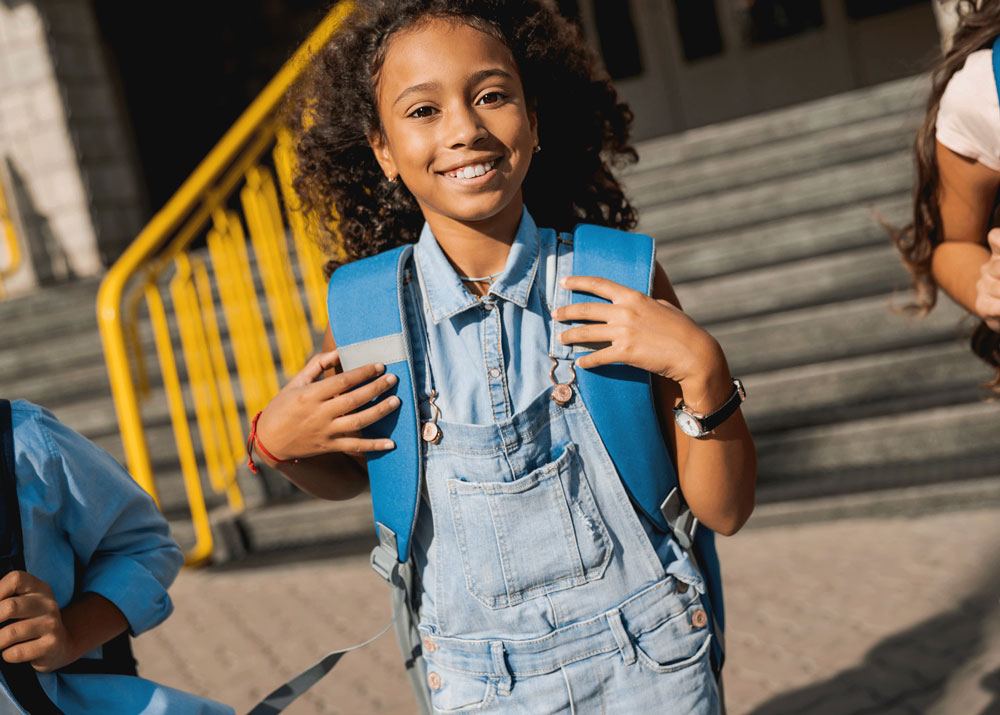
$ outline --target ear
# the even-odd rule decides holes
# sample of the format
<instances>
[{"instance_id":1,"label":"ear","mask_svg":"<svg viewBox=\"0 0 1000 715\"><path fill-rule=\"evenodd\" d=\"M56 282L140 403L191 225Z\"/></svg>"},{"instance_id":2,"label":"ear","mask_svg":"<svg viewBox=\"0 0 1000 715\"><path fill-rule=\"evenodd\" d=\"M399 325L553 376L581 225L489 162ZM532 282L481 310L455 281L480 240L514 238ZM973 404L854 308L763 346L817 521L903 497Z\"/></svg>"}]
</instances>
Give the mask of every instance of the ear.
<instances>
[{"instance_id":1,"label":"ear","mask_svg":"<svg viewBox=\"0 0 1000 715\"><path fill-rule=\"evenodd\" d=\"M382 132L378 131L366 137L370 146L377 161L386 177L393 180L398 177L398 171L387 140Z\"/></svg>"},{"instance_id":2,"label":"ear","mask_svg":"<svg viewBox=\"0 0 1000 715\"><path fill-rule=\"evenodd\" d=\"M537 101L532 100L527 108L527 115L533 140L533 145L538 147L539 143L538 123L537 114Z\"/></svg>"}]
</instances>

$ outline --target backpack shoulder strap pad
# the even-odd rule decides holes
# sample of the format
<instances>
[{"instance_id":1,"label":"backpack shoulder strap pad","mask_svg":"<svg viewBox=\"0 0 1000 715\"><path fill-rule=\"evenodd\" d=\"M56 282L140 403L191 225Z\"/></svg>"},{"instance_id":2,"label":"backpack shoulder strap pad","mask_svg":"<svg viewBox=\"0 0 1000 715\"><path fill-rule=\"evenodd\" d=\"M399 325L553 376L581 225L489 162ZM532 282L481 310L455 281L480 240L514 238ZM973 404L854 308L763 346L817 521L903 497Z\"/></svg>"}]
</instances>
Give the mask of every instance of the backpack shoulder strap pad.
<instances>
[{"instance_id":1,"label":"backpack shoulder strap pad","mask_svg":"<svg viewBox=\"0 0 1000 715\"><path fill-rule=\"evenodd\" d=\"M328 310L330 325L344 371L373 362L381 362L398 380L397 385L378 399L394 394L400 396L401 406L361 432L365 439L390 438L395 442L395 449L367 453L367 461L375 521L381 543L395 553L400 563L407 560L417 508L422 466L417 426L415 382L402 293L404 267L413 250L411 244L339 267L331 277L328 293Z\"/></svg>"},{"instance_id":2,"label":"backpack shoulder strap pad","mask_svg":"<svg viewBox=\"0 0 1000 715\"><path fill-rule=\"evenodd\" d=\"M676 470L664 444L655 410L649 373L623 363L576 371L580 391L600 435L632 499L647 517L663 532L670 528L660 507L678 485ZM573 275L599 276L646 294L651 293L656 262L654 243L651 237L593 225L581 224L575 229L573 244ZM592 294L573 292L573 302L608 302Z\"/></svg>"}]
</instances>

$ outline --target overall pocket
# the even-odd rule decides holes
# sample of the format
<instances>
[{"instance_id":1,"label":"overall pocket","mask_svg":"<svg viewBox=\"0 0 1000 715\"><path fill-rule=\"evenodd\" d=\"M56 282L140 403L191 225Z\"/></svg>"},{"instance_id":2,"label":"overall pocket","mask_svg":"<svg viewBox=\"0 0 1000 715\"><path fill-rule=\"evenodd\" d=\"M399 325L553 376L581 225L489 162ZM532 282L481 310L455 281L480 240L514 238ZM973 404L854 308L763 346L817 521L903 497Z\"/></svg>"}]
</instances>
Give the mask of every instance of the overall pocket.
<instances>
[{"instance_id":1,"label":"overall pocket","mask_svg":"<svg viewBox=\"0 0 1000 715\"><path fill-rule=\"evenodd\" d=\"M431 703L434 712L440 715L454 715L482 711L493 703L496 697L496 683L486 675L457 672L435 665L428 656L426 660Z\"/></svg>"},{"instance_id":2,"label":"overall pocket","mask_svg":"<svg viewBox=\"0 0 1000 715\"><path fill-rule=\"evenodd\" d=\"M467 587L474 597L489 608L504 608L547 593L576 586L601 577L609 561L612 547L608 531L598 511L575 446L569 443L557 459L511 482L470 482L459 479L447 479L449 499Z\"/></svg>"},{"instance_id":3,"label":"overall pocket","mask_svg":"<svg viewBox=\"0 0 1000 715\"><path fill-rule=\"evenodd\" d=\"M639 662L652 672L660 674L677 672L707 660L711 645L712 635L707 622L707 614L701 603L701 598L696 596L691 599L683 609L668 616L656 626L641 633L632 635Z\"/></svg>"}]
</instances>

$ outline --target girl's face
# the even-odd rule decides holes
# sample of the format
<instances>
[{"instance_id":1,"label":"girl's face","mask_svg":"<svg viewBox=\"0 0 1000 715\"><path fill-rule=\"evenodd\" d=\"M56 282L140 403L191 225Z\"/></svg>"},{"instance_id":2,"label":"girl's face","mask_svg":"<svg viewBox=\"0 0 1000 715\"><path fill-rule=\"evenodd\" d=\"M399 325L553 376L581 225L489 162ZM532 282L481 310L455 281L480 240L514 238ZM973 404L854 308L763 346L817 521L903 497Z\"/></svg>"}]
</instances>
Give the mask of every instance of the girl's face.
<instances>
[{"instance_id":1,"label":"girl's face","mask_svg":"<svg viewBox=\"0 0 1000 715\"><path fill-rule=\"evenodd\" d=\"M438 216L466 223L486 222L508 208L520 215L521 189L537 139L534 115L527 106L517 67L508 48L495 38L461 22L431 19L390 38L377 89L382 135L368 138L383 170L389 178L399 177L417 200L426 219L433 224Z\"/></svg>"}]
</instances>

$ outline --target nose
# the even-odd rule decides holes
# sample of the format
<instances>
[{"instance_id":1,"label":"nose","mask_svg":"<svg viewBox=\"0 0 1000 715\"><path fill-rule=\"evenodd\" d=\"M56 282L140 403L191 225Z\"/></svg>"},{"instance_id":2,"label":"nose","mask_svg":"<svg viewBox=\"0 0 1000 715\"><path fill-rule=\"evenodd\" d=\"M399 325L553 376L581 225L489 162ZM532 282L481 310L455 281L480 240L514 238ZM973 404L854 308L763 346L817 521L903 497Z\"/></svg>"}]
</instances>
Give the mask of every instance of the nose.
<instances>
[{"instance_id":1,"label":"nose","mask_svg":"<svg viewBox=\"0 0 1000 715\"><path fill-rule=\"evenodd\" d=\"M455 108L448 112L449 118L447 125L447 142L450 148L458 148L466 146L471 146L485 138L488 133L479 115L472 106L463 105Z\"/></svg>"}]
</instances>

